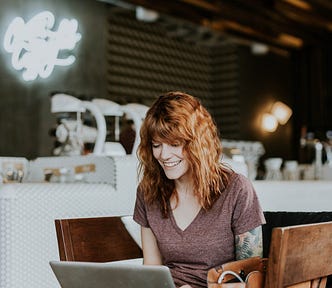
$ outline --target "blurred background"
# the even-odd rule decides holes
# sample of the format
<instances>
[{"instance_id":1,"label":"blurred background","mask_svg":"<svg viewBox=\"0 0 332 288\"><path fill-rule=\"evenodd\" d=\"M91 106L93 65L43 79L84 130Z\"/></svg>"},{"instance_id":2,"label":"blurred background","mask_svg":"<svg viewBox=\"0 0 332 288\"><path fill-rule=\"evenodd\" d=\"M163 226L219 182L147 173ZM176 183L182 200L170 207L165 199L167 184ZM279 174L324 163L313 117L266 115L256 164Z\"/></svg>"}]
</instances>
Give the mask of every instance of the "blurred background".
<instances>
[{"instance_id":1,"label":"blurred background","mask_svg":"<svg viewBox=\"0 0 332 288\"><path fill-rule=\"evenodd\" d=\"M18 156L30 159L52 155L56 142L53 133L60 117L51 112L51 96L57 93L65 93L86 101L96 98L108 99L122 105L133 102L149 106L160 93L172 90L181 90L196 96L201 99L215 119L222 139L261 142L264 148L262 159L273 157L310 163L313 159L307 143L331 141L332 119L331 73L332 5L329 1L309 0L233 1L196 1L188 0L176 1L56 0L2 0L0 14L0 106L1 156ZM76 61L67 66L53 63L52 72L46 77L35 75L35 79L24 79L25 68L13 67L13 59L22 57L28 48L21 47L14 53L6 48L5 42L10 25L16 17L21 17L20 23L27 23L42 11L50 11L55 16L51 28L58 31L62 19L77 20L75 31L79 35L71 50L58 48L57 57L63 59L74 56ZM272 127L263 126L264 117L272 114L276 102L284 104L290 113L285 124L272 119ZM94 125L94 119L87 114L83 120L88 125ZM48 52L48 46L40 50ZM110 131L115 125L108 125Z\"/></svg>"}]
</instances>

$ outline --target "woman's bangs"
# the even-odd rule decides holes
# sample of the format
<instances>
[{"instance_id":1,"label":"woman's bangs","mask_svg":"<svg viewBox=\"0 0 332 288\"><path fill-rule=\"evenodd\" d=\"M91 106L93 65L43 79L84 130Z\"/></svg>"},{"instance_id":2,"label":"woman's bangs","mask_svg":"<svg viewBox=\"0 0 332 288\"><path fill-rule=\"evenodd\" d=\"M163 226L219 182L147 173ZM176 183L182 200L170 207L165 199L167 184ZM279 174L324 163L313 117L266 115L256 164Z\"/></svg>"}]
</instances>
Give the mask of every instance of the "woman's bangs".
<instances>
[{"instance_id":1,"label":"woman's bangs","mask_svg":"<svg viewBox=\"0 0 332 288\"><path fill-rule=\"evenodd\" d=\"M151 125L149 128L149 135L151 135L151 140L158 142L161 142L171 144L175 142L184 142L184 138L183 136L177 128L172 125L170 125L167 123L155 123L155 125Z\"/></svg>"}]
</instances>

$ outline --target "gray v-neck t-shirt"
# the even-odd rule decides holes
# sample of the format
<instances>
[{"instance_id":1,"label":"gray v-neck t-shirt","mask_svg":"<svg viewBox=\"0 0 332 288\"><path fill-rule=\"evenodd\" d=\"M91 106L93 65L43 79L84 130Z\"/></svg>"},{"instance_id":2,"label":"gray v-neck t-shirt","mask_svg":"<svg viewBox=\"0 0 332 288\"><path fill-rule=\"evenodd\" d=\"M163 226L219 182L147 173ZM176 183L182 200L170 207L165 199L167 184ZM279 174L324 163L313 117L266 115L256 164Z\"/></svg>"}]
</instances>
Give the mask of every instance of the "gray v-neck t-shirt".
<instances>
[{"instance_id":1,"label":"gray v-neck t-shirt","mask_svg":"<svg viewBox=\"0 0 332 288\"><path fill-rule=\"evenodd\" d=\"M244 233L257 227L265 223L264 215L255 191L250 181L244 175L233 173L230 177L229 184L210 210L206 211L202 208L197 215L185 230L181 230L177 225L171 211L168 218L163 218L160 209L157 205L145 205L143 194L138 188L136 202L134 212L134 220L142 226L150 228L153 232L156 238L160 252L163 258L163 264L170 268L175 283L177 287L185 284L189 284L194 288L203 287L207 287L206 279L208 270L235 259L235 236Z\"/></svg>"}]
</instances>

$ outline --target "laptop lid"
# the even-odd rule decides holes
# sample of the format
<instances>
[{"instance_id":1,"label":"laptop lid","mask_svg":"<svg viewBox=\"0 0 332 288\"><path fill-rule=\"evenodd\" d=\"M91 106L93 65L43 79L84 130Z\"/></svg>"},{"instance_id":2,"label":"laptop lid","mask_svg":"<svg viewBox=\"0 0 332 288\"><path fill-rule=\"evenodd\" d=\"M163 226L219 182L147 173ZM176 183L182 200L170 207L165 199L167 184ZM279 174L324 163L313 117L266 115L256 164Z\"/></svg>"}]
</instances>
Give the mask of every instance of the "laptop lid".
<instances>
[{"instance_id":1,"label":"laptop lid","mask_svg":"<svg viewBox=\"0 0 332 288\"><path fill-rule=\"evenodd\" d=\"M165 266L157 265L128 264L104 263L81 262L67 261L51 261L50 264L55 275L62 288L143 288L154 288L158 287L169 288L175 288L175 286L169 268Z\"/></svg>"}]
</instances>

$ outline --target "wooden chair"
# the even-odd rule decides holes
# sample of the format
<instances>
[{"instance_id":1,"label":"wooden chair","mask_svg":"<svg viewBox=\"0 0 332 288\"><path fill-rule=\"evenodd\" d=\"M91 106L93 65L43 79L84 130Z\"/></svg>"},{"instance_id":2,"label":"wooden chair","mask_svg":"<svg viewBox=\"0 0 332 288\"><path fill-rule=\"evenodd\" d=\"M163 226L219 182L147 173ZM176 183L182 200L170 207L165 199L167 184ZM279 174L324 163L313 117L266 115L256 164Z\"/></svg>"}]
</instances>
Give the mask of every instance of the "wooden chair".
<instances>
[{"instance_id":1,"label":"wooden chair","mask_svg":"<svg viewBox=\"0 0 332 288\"><path fill-rule=\"evenodd\" d=\"M325 223L321 223L291 226L280 228L274 228L272 234L271 242L268 259L268 263L265 284L265 288L281 288L285 287L308 288L325 288L327 276L332 274L332 222Z\"/></svg>"},{"instance_id":2,"label":"wooden chair","mask_svg":"<svg viewBox=\"0 0 332 288\"><path fill-rule=\"evenodd\" d=\"M59 219L55 219L55 224L57 236L60 260L65 261L107 262L121 260L133 259L142 257L142 252L140 248L129 234L121 220L121 217L98 217L94 218Z\"/></svg>"}]
</instances>

